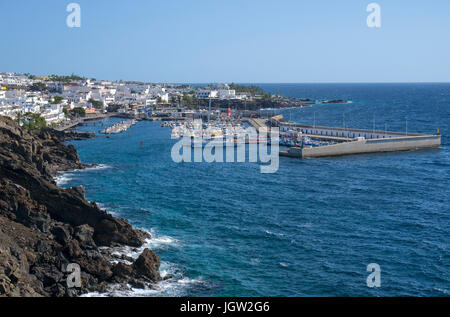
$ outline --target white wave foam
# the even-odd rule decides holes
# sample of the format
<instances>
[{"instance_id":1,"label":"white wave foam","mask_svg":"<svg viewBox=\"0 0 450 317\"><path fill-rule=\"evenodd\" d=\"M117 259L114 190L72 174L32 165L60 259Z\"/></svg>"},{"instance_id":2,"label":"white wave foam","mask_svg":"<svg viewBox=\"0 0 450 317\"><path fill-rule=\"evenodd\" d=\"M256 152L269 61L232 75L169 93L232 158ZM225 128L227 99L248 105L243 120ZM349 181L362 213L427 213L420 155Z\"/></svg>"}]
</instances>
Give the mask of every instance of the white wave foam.
<instances>
[{"instance_id":1,"label":"white wave foam","mask_svg":"<svg viewBox=\"0 0 450 317\"><path fill-rule=\"evenodd\" d=\"M73 181L73 174L71 173L62 173L53 178L55 179L54 180L58 186L62 186L68 184L72 179Z\"/></svg>"},{"instance_id":2,"label":"white wave foam","mask_svg":"<svg viewBox=\"0 0 450 317\"><path fill-rule=\"evenodd\" d=\"M142 230L148 232L151 236L151 238L145 240L144 244L140 247L136 248L128 246L116 247L111 249L112 251L111 253L119 257L123 255L130 258L137 259L142 252L147 248L152 250L156 250L169 247L167 246L178 246L180 242L176 239L168 236L162 235L157 234L155 229L153 227L150 231L143 229Z\"/></svg>"},{"instance_id":3,"label":"white wave foam","mask_svg":"<svg viewBox=\"0 0 450 317\"><path fill-rule=\"evenodd\" d=\"M116 217L120 217L120 215L118 213L108 206L106 204L98 202L95 202L99 208Z\"/></svg>"},{"instance_id":4,"label":"white wave foam","mask_svg":"<svg viewBox=\"0 0 450 317\"><path fill-rule=\"evenodd\" d=\"M251 264L254 265L259 265L260 263L260 259L258 258L251 258L250 261Z\"/></svg>"},{"instance_id":5,"label":"white wave foam","mask_svg":"<svg viewBox=\"0 0 450 317\"><path fill-rule=\"evenodd\" d=\"M152 234L152 238L146 240L146 245L152 249L158 249L165 246L170 245L174 245L178 243L178 240L168 236L153 236Z\"/></svg>"},{"instance_id":6,"label":"white wave foam","mask_svg":"<svg viewBox=\"0 0 450 317\"><path fill-rule=\"evenodd\" d=\"M100 164L95 166L84 168L86 169L76 169L64 172L60 172L57 176L54 177L54 180L58 186L63 186L69 183L74 177L74 173L83 172L87 172L96 170L100 170L112 168L113 167L105 164Z\"/></svg>"},{"instance_id":7,"label":"white wave foam","mask_svg":"<svg viewBox=\"0 0 450 317\"><path fill-rule=\"evenodd\" d=\"M112 285L105 293L93 292L82 295L82 297L150 297L155 296L162 297L160 296L175 297L186 296L189 289L206 283L202 278L194 279L183 276L183 275L176 265L168 262L162 262L160 271L162 278L171 276L169 278L149 287L143 289L135 288L129 286L125 289L120 285Z\"/></svg>"},{"instance_id":8,"label":"white wave foam","mask_svg":"<svg viewBox=\"0 0 450 317\"><path fill-rule=\"evenodd\" d=\"M312 227L312 223L310 222L308 223L306 223L297 225L298 228L308 228Z\"/></svg>"},{"instance_id":9,"label":"white wave foam","mask_svg":"<svg viewBox=\"0 0 450 317\"><path fill-rule=\"evenodd\" d=\"M125 289L123 285L113 285L104 293L92 292L81 296L83 297L140 297L163 296L173 297L186 296L189 289L206 283L202 278L191 278L184 276L181 269L175 264L168 262L162 261L160 268L161 277L166 279L150 287L143 289L134 288L128 285ZM175 246L179 244L178 240L168 236L158 234L153 227L149 232L152 238L146 240L144 244L139 248L135 248L127 246L112 248L105 248L111 250L112 254L118 257L113 263L122 262L130 264L133 262L124 259L119 259L124 255L135 260L142 252L146 247L153 250L169 246Z\"/></svg>"},{"instance_id":10,"label":"white wave foam","mask_svg":"<svg viewBox=\"0 0 450 317\"><path fill-rule=\"evenodd\" d=\"M155 228L150 228L150 232L146 231L151 235L151 238L146 240L145 246L153 249L157 249L163 247L171 245L179 245L179 241L176 239L166 235L162 235L158 234Z\"/></svg>"},{"instance_id":11,"label":"white wave foam","mask_svg":"<svg viewBox=\"0 0 450 317\"><path fill-rule=\"evenodd\" d=\"M107 210L107 208L105 204L98 202L96 202L97 206L101 209L103 210Z\"/></svg>"},{"instance_id":12,"label":"white wave foam","mask_svg":"<svg viewBox=\"0 0 450 317\"><path fill-rule=\"evenodd\" d=\"M108 169L112 168L112 166L105 164L99 164L97 165L88 167L81 169L75 169L70 172L87 172L91 171L100 170Z\"/></svg>"},{"instance_id":13,"label":"white wave foam","mask_svg":"<svg viewBox=\"0 0 450 317\"><path fill-rule=\"evenodd\" d=\"M84 168L86 169L82 169L79 171L86 171L99 170L108 169L112 168L112 166L105 164L98 164L98 165L90 167Z\"/></svg>"},{"instance_id":14,"label":"white wave foam","mask_svg":"<svg viewBox=\"0 0 450 317\"><path fill-rule=\"evenodd\" d=\"M439 288L434 288L434 290L438 291L448 296L450 293L448 290Z\"/></svg>"},{"instance_id":15,"label":"white wave foam","mask_svg":"<svg viewBox=\"0 0 450 317\"><path fill-rule=\"evenodd\" d=\"M272 235L280 237L284 237L286 235L281 233L276 233L266 230L265 229L265 233L269 235Z\"/></svg>"}]
</instances>

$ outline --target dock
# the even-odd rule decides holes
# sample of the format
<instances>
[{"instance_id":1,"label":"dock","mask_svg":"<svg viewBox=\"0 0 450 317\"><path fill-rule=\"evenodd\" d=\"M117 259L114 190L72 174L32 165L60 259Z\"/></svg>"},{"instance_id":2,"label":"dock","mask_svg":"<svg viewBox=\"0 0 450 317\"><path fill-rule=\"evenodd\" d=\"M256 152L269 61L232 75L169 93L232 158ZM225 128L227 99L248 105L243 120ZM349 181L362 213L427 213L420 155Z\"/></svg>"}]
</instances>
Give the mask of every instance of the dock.
<instances>
[{"instance_id":1,"label":"dock","mask_svg":"<svg viewBox=\"0 0 450 317\"><path fill-rule=\"evenodd\" d=\"M81 125L86 121L98 120L108 118L116 115L112 114L86 114L86 116L84 117L80 117L74 120L72 120L66 123L55 128L54 129L58 131L63 131L72 129L79 125Z\"/></svg>"},{"instance_id":2,"label":"dock","mask_svg":"<svg viewBox=\"0 0 450 317\"><path fill-rule=\"evenodd\" d=\"M336 156L354 154L385 152L404 151L429 148L439 148L441 145L441 134L423 134L406 132L383 131L377 130L357 129L333 127L298 124L281 120L279 117L275 120L271 120L271 123L279 127L280 131L293 131L298 132L301 137L307 137L311 139L332 141L331 143L323 146L300 146L292 147L284 151L280 151L280 156L284 156L302 158L315 157Z\"/></svg>"},{"instance_id":3,"label":"dock","mask_svg":"<svg viewBox=\"0 0 450 317\"><path fill-rule=\"evenodd\" d=\"M246 120L250 125L258 131L261 129L268 129L268 120L266 119L255 118L251 118L247 120Z\"/></svg>"},{"instance_id":4,"label":"dock","mask_svg":"<svg viewBox=\"0 0 450 317\"><path fill-rule=\"evenodd\" d=\"M371 140L363 139L317 147L294 147L284 151L280 151L280 156L303 158L316 157L337 156L355 154L385 152L404 151L429 148L439 148L441 144L441 135L420 135L418 136L409 136L392 138L372 139Z\"/></svg>"},{"instance_id":5,"label":"dock","mask_svg":"<svg viewBox=\"0 0 450 317\"><path fill-rule=\"evenodd\" d=\"M136 124L138 122L137 121L133 119L133 120L122 121L115 124L101 131L100 132L100 133L105 134L118 134L127 130L132 126Z\"/></svg>"}]
</instances>

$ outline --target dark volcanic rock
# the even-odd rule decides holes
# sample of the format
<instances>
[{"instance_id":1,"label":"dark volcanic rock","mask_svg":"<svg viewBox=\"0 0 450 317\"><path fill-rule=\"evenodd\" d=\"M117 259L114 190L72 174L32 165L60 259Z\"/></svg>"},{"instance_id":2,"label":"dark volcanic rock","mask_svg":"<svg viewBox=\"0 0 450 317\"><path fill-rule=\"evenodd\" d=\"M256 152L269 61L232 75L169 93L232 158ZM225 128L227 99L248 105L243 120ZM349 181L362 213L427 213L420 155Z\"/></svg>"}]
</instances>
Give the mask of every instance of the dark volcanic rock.
<instances>
[{"instance_id":1,"label":"dark volcanic rock","mask_svg":"<svg viewBox=\"0 0 450 317\"><path fill-rule=\"evenodd\" d=\"M70 241L71 237L69 230L63 226L56 226L51 229L51 232L54 236L56 241L63 245L65 245Z\"/></svg>"},{"instance_id":2,"label":"dark volcanic rock","mask_svg":"<svg viewBox=\"0 0 450 317\"><path fill-rule=\"evenodd\" d=\"M77 240L73 240L69 242L65 248L65 252L66 252L70 259L72 259L80 257L83 251L82 250L80 247L79 242L78 244Z\"/></svg>"},{"instance_id":3,"label":"dark volcanic rock","mask_svg":"<svg viewBox=\"0 0 450 317\"><path fill-rule=\"evenodd\" d=\"M86 224L82 225L75 228L75 237L79 242L79 244L85 248L95 248L97 247L93 239L94 229L88 225Z\"/></svg>"},{"instance_id":4,"label":"dark volcanic rock","mask_svg":"<svg viewBox=\"0 0 450 317\"><path fill-rule=\"evenodd\" d=\"M159 258L148 250L134 263L130 274L111 264L112 256L106 251L99 252L96 246L114 246L127 245L135 247L141 246L145 239L149 238L148 234L139 230L134 230L126 220L116 218L86 200L83 187L64 189L58 187L52 178L58 171L84 168L74 147L60 143L75 136L44 128L39 134L34 135L19 127L10 118L0 117L0 296L75 296L81 292L106 290L108 283L120 281L127 283L139 284L139 273L147 281L159 281ZM66 281L66 273L63 269L70 263L78 263L81 269L82 289L68 289Z\"/></svg>"},{"instance_id":5,"label":"dark volcanic rock","mask_svg":"<svg viewBox=\"0 0 450 317\"><path fill-rule=\"evenodd\" d=\"M73 140L83 140L96 137L95 136L95 134L87 132L71 131L59 131L48 128L43 128L40 132L40 136L43 138L48 138L49 136L53 138L58 140L59 142L63 142Z\"/></svg>"},{"instance_id":6,"label":"dark volcanic rock","mask_svg":"<svg viewBox=\"0 0 450 317\"><path fill-rule=\"evenodd\" d=\"M135 280L134 284L139 283L136 281L143 280L149 282L157 282L162 280L159 270L160 264L160 260L158 256L152 251L146 248L139 257L135 260L133 264L129 265L122 262L117 263L112 269L113 273L117 277L119 281L124 278L127 280Z\"/></svg>"},{"instance_id":7,"label":"dark volcanic rock","mask_svg":"<svg viewBox=\"0 0 450 317\"><path fill-rule=\"evenodd\" d=\"M134 263L133 268L137 274L139 274L148 278L154 282L161 280L161 277L159 271L160 264L160 260L158 256L152 251L146 248Z\"/></svg>"}]
</instances>

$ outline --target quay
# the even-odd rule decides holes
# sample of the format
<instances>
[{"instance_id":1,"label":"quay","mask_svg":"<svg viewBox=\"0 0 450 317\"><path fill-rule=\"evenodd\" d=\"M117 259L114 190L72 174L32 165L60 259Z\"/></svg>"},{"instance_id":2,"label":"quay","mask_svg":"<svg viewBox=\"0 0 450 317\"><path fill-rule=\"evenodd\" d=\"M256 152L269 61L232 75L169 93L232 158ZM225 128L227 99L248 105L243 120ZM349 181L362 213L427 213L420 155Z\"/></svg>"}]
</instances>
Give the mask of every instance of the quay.
<instances>
[{"instance_id":1,"label":"quay","mask_svg":"<svg viewBox=\"0 0 450 317\"><path fill-rule=\"evenodd\" d=\"M83 124L87 121L93 121L108 118L114 117L118 118L131 119L147 121L183 121L187 118L173 117L145 117L141 118L130 115L123 113L108 113L104 114L88 114L84 117L80 117L74 120L72 120L65 124L59 126L53 129L60 131L64 131L72 129L78 126Z\"/></svg>"},{"instance_id":2,"label":"quay","mask_svg":"<svg viewBox=\"0 0 450 317\"><path fill-rule=\"evenodd\" d=\"M250 124L250 125L258 131L261 129L266 129L268 128L267 123L268 125L268 120L266 119L255 118L251 118L246 121Z\"/></svg>"},{"instance_id":3,"label":"quay","mask_svg":"<svg viewBox=\"0 0 450 317\"><path fill-rule=\"evenodd\" d=\"M373 130L343 128L322 126L317 126L298 124L284 121L282 117L277 116L277 118L272 118L270 122L272 126L278 126L280 129L280 135L284 131L294 131L299 133L302 138L306 137L315 140L324 140L333 141L329 144L317 146L307 146L302 142L300 146L295 146L280 152L280 156L303 158L314 157L337 156L355 154L384 152L405 151L429 148L439 148L441 145L441 136L439 133L435 134L426 134Z\"/></svg>"},{"instance_id":4,"label":"quay","mask_svg":"<svg viewBox=\"0 0 450 317\"><path fill-rule=\"evenodd\" d=\"M88 114L87 113L85 117L80 117L74 120L69 121L67 124L64 124L55 128L54 129L58 131L63 131L72 129L79 125L82 125L85 121L89 121L98 120L115 116L117 116L117 114L110 114L106 113L108 114L96 114L90 115Z\"/></svg>"},{"instance_id":5,"label":"quay","mask_svg":"<svg viewBox=\"0 0 450 317\"><path fill-rule=\"evenodd\" d=\"M118 134L127 130L132 126L136 124L137 122L136 120L132 119L133 120L122 121L111 126L101 131L100 132L100 133L105 134Z\"/></svg>"}]
</instances>

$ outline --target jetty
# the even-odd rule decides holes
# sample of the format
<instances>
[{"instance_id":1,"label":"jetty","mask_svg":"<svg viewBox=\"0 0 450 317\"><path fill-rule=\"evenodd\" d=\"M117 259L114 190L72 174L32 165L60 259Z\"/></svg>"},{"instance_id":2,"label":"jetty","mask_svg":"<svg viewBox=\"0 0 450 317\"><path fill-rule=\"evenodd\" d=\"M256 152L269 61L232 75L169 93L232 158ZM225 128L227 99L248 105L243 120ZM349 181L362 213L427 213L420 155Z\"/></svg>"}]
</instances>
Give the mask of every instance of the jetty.
<instances>
[{"instance_id":1,"label":"jetty","mask_svg":"<svg viewBox=\"0 0 450 317\"><path fill-rule=\"evenodd\" d=\"M133 119L131 120L127 120L119 122L101 131L100 132L100 133L105 134L118 134L127 130L132 126L136 124L138 122L137 121Z\"/></svg>"},{"instance_id":2,"label":"jetty","mask_svg":"<svg viewBox=\"0 0 450 317\"><path fill-rule=\"evenodd\" d=\"M67 121L66 123L54 128L55 130L59 131L63 131L72 129L79 125L81 125L86 121L90 121L103 119L108 118L113 116L117 116L114 114L110 114L106 113L108 114L88 114L87 113L85 117L79 117L73 120Z\"/></svg>"},{"instance_id":3,"label":"jetty","mask_svg":"<svg viewBox=\"0 0 450 317\"><path fill-rule=\"evenodd\" d=\"M354 154L386 152L405 151L429 148L439 148L441 145L441 136L438 131L436 134L424 134L404 132L400 132L360 129L343 128L300 124L284 121L283 117L278 116L271 119L270 125L280 127L280 135L288 135L296 139L295 145L283 151L280 151L280 156L284 156L302 158L316 157L335 156Z\"/></svg>"}]
</instances>

